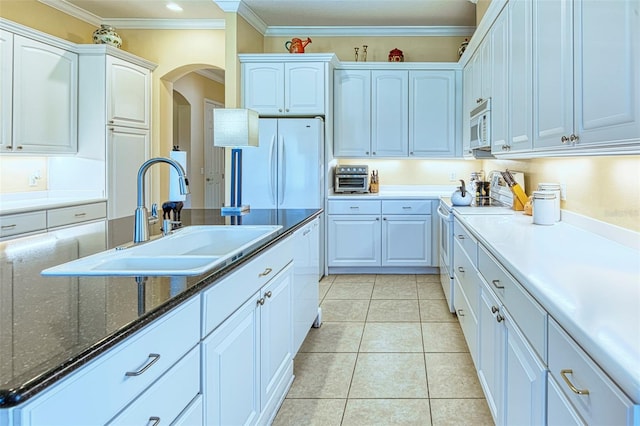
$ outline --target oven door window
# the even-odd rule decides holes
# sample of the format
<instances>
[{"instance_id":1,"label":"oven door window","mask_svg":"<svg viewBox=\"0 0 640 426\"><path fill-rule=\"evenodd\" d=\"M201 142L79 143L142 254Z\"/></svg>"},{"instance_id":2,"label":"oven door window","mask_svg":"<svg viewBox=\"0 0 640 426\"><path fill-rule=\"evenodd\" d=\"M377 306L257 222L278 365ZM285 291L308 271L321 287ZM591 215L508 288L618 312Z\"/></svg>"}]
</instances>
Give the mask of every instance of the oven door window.
<instances>
[{"instance_id":1,"label":"oven door window","mask_svg":"<svg viewBox=\"0 0 640 426\"><path fill-rule=\"evenodd\" d=\"M361 189L366 187L366 182L367 178L360 176L361 177L355 176L338 176L338 184L339 188L344 189Z\"/></svg>"}]
</instances>

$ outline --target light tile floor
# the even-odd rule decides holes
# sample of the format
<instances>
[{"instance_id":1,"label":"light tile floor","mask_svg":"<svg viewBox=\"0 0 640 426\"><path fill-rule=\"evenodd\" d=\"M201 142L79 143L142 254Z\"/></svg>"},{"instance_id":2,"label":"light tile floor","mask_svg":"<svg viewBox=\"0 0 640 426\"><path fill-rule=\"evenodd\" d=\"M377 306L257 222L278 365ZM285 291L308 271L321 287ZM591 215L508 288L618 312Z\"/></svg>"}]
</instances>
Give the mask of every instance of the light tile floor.
<instances>
[{"instance_id":1,"label":"light tile floor","mask_svg":"<svg viewBox=\"0 0 640 426\"><path fill-rule=\"evenodd\" d=\"M311 330L294 361L295 379L274 421L274 425L318 426L421 425L494 425L482 391L461 329L455 316L449 312L437 275L336 275L323 278L320 284L320 297L324 321L320 328Z\"/></svg>"}]
</instances>

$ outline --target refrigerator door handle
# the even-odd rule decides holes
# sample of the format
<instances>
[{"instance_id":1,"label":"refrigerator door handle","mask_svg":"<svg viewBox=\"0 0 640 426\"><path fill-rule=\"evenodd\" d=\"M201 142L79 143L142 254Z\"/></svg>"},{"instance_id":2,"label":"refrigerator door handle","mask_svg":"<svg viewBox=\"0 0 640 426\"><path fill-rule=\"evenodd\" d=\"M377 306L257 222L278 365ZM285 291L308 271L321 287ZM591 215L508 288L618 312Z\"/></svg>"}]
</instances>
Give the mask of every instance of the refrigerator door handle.
<instances>
[{"instance_id":1,"label":"refrigerator door handle","mask_svg":"<svg viewBox=\"0 0 640 426\"><path fill-rule=\"evenodd\" d=\"M270 150L269 161L270 179L270 183L269 187L270 191L271 203L275 205L276 201L276 173L277 169L276 168L277 163L276 154L276 134L271 136Z\"/></svg>"},{"instance_id":2,"label":"refrigerator door handle","mask_svg":"<svg viewBox=\"0 0 640 426\"><path fill-rule=\"evenodd\" d=\"M281 205L284 203L284 199L286 180L286 161L284 140L284 136L280 135L279 140L278 154L279 158L278 164L280 165L280 175L278 187L279 191L278 196L278 204Z\"/></svg>"}]
</instances>

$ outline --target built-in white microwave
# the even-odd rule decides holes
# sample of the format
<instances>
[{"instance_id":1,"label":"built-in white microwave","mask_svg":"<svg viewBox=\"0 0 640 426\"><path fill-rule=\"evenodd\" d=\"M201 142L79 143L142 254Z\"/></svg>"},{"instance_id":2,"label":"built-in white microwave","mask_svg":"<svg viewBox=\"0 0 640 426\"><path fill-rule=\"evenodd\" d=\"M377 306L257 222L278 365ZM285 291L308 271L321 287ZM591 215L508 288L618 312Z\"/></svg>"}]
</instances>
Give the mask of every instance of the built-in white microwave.
<instances>
[{"instance_id":1,"label":"built-in white microwave","mask_svg":"<svg viewBox=\"0 0 640 426\"><path fill-rule=\"evenodd\" d=\"M490 98L481 101L479 105L470 112L470 148L473 150L481 150L490 151L491 147L490 129L491 129L490 115L491 111L491 102Z\"/></svg>"}]
</instances>

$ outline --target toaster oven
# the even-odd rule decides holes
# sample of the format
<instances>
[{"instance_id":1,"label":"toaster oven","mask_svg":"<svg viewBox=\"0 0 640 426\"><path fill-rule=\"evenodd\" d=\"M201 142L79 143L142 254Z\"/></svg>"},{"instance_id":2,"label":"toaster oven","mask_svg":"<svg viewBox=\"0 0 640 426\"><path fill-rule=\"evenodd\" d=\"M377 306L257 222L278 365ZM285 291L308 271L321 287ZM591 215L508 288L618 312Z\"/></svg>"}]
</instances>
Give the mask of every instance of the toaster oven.
<instances>
[{"instance_id":1,"label":"toaster oven","mask_svg":"<svg viewBox=\"0 0 640 426\"><path fill-rule=\"evenodd\" d=\"M340 165L335 168L334 192L339 193L364 193L368 192L369 175L368 170L368 166L364 165Z\"/></svg>"}]
</instances>

